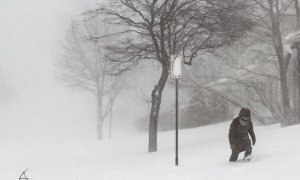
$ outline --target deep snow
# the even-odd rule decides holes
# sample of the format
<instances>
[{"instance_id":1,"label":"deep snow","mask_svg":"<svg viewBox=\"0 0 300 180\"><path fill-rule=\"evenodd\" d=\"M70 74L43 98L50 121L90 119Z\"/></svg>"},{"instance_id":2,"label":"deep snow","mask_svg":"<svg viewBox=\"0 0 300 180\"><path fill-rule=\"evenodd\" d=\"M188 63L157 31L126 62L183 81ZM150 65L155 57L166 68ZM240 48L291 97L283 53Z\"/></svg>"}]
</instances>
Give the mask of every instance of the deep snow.
<instances>
[{"instance_id":1,"label":"deep snow","mask_svg":"<svg viewBox=\"0 0 300 180\"><path fill-rule=\"evenodd\" d=\"M28 173L28 177L34 180L93 180L98 179L111 180L142 180L195 179L214 180L218 179L239 180L254 180L280 180L285 179L290 180L297 179L300 175L299 167L300 157L299 149L300 125L284 128L280 128L279 124L263 127L255 127L255 131L257 138L257 143L253 151L253 158L251 162L247 163L229 163L228 160L230 153L227 136L230 122L191 129L181 130L179 136L180 140L179 153L179 167L174 166L174 131L159 133L158 137L159 143L159 148L157 153L147 153L147 134L120 138L111 140L95 141L52 142L41 142L37 143L33 142L26 145L20 145L16 142L1 143L0 164L0 180L10 180L17 179L23 170L29 168ZM239 158L243 158L241 154Z\"/></svg>"}]
</instances>

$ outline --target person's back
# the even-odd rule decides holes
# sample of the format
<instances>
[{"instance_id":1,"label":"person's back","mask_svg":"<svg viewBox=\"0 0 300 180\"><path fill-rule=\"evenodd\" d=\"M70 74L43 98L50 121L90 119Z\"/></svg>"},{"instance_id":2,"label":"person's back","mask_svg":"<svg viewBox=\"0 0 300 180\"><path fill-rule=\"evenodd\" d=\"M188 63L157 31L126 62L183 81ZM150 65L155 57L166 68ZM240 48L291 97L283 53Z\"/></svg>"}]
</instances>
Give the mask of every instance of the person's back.
<instances>
[{"instance_id":1,"label":"person's back","mask_svg":"<svg viewBox=\"0 0 300 180\"><path fill-rule=\"evenodd\" d=\"M250 134L254 146L256 139L253 129L253 125L251 119L250 110L246 108L242 108L239 114L239 116L232 121L229 132L229 140L230 146L232 150L232 153L230 157L230 161L236 161L240 152L246 151L244 157L246 160L250 160L252 151L251 142L248 133Z\"/></svg>"}]
</instances>

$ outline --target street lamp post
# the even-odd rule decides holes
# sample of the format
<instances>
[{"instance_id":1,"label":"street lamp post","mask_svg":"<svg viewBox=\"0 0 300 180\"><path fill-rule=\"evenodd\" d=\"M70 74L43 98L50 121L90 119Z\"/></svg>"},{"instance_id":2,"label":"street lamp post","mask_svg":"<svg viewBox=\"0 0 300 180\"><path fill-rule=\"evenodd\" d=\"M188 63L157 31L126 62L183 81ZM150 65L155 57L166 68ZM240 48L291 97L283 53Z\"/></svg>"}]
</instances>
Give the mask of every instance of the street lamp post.
<instances>
[{"instance_id":1,"label":"street lamp post","mask_svg":"<svg viewBox=\"0 0 300 180\"><path fill-rule=\"evenodd\" d=\"M178 79L182 79L182 65L183 67L182 59L179 57L175 55L173 55L172 54L171 59L170 76L171 78L176 80L175 91L175 128L175 165L177 166L179 165L178 150Z\"/></svg>"},{"instance_id":2,"label":"street lamp post","mask_svg":"<svg viewBox=\"0 0 300 180\"><path fill-rule=\"evenodd\" d=\"M176 115L175 120L176 120L175 124L176 134L175 132L176 136L175 134L176 144L176 154L175 161L175 165L178 166L178 79L176 79L176 91L175 89L176 93L175 92L176 96L176 108L175 106L176 110L176 114L175 117Z\"/></svg>"}]
</instances>

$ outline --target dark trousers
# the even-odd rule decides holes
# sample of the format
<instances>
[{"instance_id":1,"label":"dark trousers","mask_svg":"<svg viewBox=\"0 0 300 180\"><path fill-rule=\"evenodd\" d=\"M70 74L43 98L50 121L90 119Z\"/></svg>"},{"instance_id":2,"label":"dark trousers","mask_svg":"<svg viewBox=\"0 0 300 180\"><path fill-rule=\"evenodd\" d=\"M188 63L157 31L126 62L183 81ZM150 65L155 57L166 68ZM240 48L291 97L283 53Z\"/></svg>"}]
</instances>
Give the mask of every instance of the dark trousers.
<instances>
[{"instance_id":1,"label":"dark trousers","mask_svg":"<svg viewBox=\"0 0 300 180\"><path fill-rule=\"evenodd\" d=\"M245 151L244 156L245 157L249 156L249 154L250 156L252 152L252 148L250 143L248 143L245 147L240 150L241 149L232 149L232 153L230 157L230 160L228 161L236 161L238 159L239 153Z\"/></svg>"}]
</instances>

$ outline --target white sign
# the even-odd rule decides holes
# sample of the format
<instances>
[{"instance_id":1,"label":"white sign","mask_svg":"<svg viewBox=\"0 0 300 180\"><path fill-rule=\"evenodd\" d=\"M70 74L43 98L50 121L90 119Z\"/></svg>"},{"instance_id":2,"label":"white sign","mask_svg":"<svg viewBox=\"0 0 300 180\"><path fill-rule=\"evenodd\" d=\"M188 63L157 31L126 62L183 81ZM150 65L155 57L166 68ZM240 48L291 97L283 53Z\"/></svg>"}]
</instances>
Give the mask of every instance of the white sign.
<instances>
[{"instance_id":1,"label":"white sign","mask_svg":"<svg viewBox=\"0 0 300 180\"><path fill-rule=\"evenodd\" d=\"M179 57L175 55L171 55L171 62L170 73L170 77L173 79L179 79L183 78L183 65L182 58Z\"/></svg>"}]
</instances>

